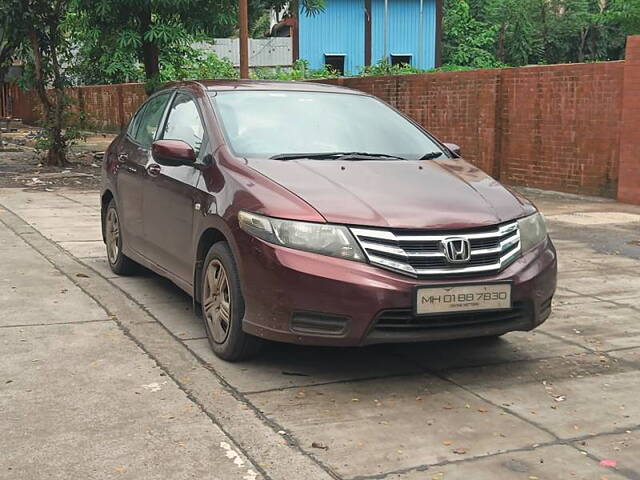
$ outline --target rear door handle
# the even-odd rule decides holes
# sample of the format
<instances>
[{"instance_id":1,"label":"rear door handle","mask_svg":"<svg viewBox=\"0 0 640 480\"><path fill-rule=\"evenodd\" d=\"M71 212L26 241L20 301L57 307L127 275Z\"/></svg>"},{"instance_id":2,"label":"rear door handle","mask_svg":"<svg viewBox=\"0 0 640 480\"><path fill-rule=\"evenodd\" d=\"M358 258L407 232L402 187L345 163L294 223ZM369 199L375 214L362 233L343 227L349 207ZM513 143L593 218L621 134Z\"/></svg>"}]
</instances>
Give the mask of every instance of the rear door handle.
<instances>
[{"instance_id":1,"label":"rear door handle","mask_svg":"<svg viewBox=\"0 0 640 480\"><path fill-rule=\"evenodd\" d=\"M128 165L128 155L125 153L120 153L117 157L117 161L118 165L123 166L125 170L131 173L136 173L137 169L133 166Z\"/></svg>"},{"instance_id":2,"label":"rear door handle","mask_svg":"<svg viewBox=\"0 0 640 480\"><path fill-rule=\"evenodd\" d=\"M151 163L153 164L148 165L146 170L147 170L148 175L152 177L157 177L161 172L161 166L155 163Z\"/></svg>"}]
</instances>

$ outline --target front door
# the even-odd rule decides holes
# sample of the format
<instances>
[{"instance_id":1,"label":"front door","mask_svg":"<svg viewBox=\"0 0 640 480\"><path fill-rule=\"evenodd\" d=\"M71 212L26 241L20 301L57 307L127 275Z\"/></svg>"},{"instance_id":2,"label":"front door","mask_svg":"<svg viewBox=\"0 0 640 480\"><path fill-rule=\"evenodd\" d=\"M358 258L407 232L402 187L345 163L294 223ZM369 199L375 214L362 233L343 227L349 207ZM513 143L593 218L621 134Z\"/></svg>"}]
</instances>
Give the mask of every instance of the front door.
<instances>
[{"instance_id":1,"label":"front door","mask_svg":"<svg viewBox=\"0 0 640 480\"><path fill-rule=\"evenodd\" d=\"M193 238L193 220L196 209L196 186L200 176L200 170L188 165L175 166L157 165L152 159L147 168L147 175L144 185L143 211L144 215L144 236L149 258L157 265L167 270L188 284L192 281L193 267L192 263L194 243ZM203 156L205 133L201 117L194 99L188 93L178 92L172 101L164 127L156 138L170 140L182 140L191 146L199 160Z\"/></svg>"},{"instance_id":2,"label":"front door","mask_svg":"<svg viewBox=\"0 0 640 480\"><path fill-rule=\"evenodd\" d=\"M170 93L164 93L152 98L141 107L135 115L129 125L126 133L116 148L117 163L116 186L118 194L118 208L124 243L125 254L134 251L141 254L144 249L143 226L143 184L146 174L145 170L149 155L149 149L169 99Z\"/></svg>"}]
</instances>

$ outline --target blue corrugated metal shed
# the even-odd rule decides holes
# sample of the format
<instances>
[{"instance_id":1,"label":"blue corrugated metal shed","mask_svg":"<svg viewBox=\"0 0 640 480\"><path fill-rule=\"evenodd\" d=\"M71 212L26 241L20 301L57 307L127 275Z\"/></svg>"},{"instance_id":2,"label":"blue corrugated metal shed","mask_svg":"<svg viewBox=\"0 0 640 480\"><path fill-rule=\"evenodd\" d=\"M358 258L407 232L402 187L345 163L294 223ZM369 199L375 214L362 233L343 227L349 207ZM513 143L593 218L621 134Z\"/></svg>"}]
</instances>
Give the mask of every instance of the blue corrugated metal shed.
<instances>
[{"instance_id":1,"label":"blue corrugated metal shed","mask_svg":"<svg viewBox=\"0 0 640 480\"><path fill-rule=\"evenodd\" d=\"M422 69L435 68L436 30L436 9L434 0L427 0L423 1L422 24L420 29L420 0L388 0L388 26L387 55L412 55L412 65ZM384 0L372 0L372 62L375 63L384 57Z\"/></svg>"},{"instance_id":2,"label":"blue corrugated metal shed","mask_svg":"<svg viewBox=\"0 0 640 480\"><path fill-rule=\"evenodd\" d=\"M325 11L312 17L301 12L299 16L299 45L300 58L308 61L311 68L317 69L322 67L325 63L324 54L345 54L345 72L357 72L364 64L364 0L325 0Z\"/></svg>"},{"instance_id":3,"label":"blue corrugated metal shed","mask_svg":"<svg viewBox=\"0 0 640 480\"><path fill-rule=\"evenodd\" d=\"M356 74L369 62L373 65L385 57L390 61L393 55L409 56L411 65L424 69L434 68L438 64L439 33L442 0L387 0L387 20L385 36L385 0L325 0L325 11L314 16L307 16L301 11L298 18L299 57L308 61L311 68L321 68L325 63L325 55L344 55L344 66L345 74Z\"/></svg>"}]
</instances>

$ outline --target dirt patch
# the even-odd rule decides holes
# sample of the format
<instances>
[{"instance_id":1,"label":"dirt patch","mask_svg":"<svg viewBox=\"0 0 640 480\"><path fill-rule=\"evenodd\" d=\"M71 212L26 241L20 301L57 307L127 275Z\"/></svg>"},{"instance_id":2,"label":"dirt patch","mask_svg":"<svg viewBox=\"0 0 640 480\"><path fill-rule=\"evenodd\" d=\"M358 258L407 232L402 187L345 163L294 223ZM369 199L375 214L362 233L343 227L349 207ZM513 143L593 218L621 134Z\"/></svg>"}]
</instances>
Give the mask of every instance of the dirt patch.
<instances>
[{"instance_id":1,"label":"dirt patch","mask_svg":"<svg viewBox=\"0 0 640 480\"><path fill-rule=\"evenodd\" d=\"M34 150L28 147L24 147L21 149L11 148L6 151L0 150L0 187L19 187L45 190L62 186L81 189L92 189L98 187L100 182L100 172L101 160L97 159L90 153L74 154L70 155L70 161L68 166L63 168L46 166L42 164L40 155L36 154Z\"/></svg>"},{"instance_id":2,"label":"dirt patch","mask_svg":"<svg viewBox=\"0 0 640 480\"><path fill-rule=\"evenodd\" d=\"M0 138L0 187L16 187L39 190L50 190L60 187L65 187L84 190L98 188L100 183L101 168L103 153L113 139L113 135L104 134L93 134L72 147L68 155L68 165L62 168L43 165L43 154L35 151L34 144L38 134L37 130L26 128L22 128L15 132L4 134Z\"/></svg>"}]
</instances>

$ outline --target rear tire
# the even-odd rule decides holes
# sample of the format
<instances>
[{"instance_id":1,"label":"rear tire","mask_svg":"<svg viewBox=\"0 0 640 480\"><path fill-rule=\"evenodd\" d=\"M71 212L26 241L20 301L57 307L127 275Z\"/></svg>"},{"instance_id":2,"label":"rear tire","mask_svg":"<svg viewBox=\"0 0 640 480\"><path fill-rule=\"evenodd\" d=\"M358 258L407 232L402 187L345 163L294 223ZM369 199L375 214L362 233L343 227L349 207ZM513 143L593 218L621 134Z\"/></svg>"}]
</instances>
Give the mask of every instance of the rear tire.
<instances>
[{"instance_id":1,"label":"rear tire","mask_svg":"<svg viewBox=\"0 0 640 480\"><path fill-rule=\"evenodd\" d=\"M245 307L240 287L239 276L234 258L228 244L222 241L214 244L210 249L206 257L203 265L200 283L200 294L202 315L210 345L213 351L218 357L231 362L245 360L254 356L260 351L263 341L242 331L242 323Z\"/></svg>"},{"instance_id":2,"label":"rear tire","mask_svg":"<svg viewBox=\"0 0 640 480\"><path fill-rule=\"evenodd\" d=\"M109 203L105 212L103 223L104 238L107 250L107 259L110 267L113 272L119 275L126 276L133 274L137 268L137 264L123 253L123 241L119 214L114 200L112 199Z\"/></svg>"}]
</instances>

